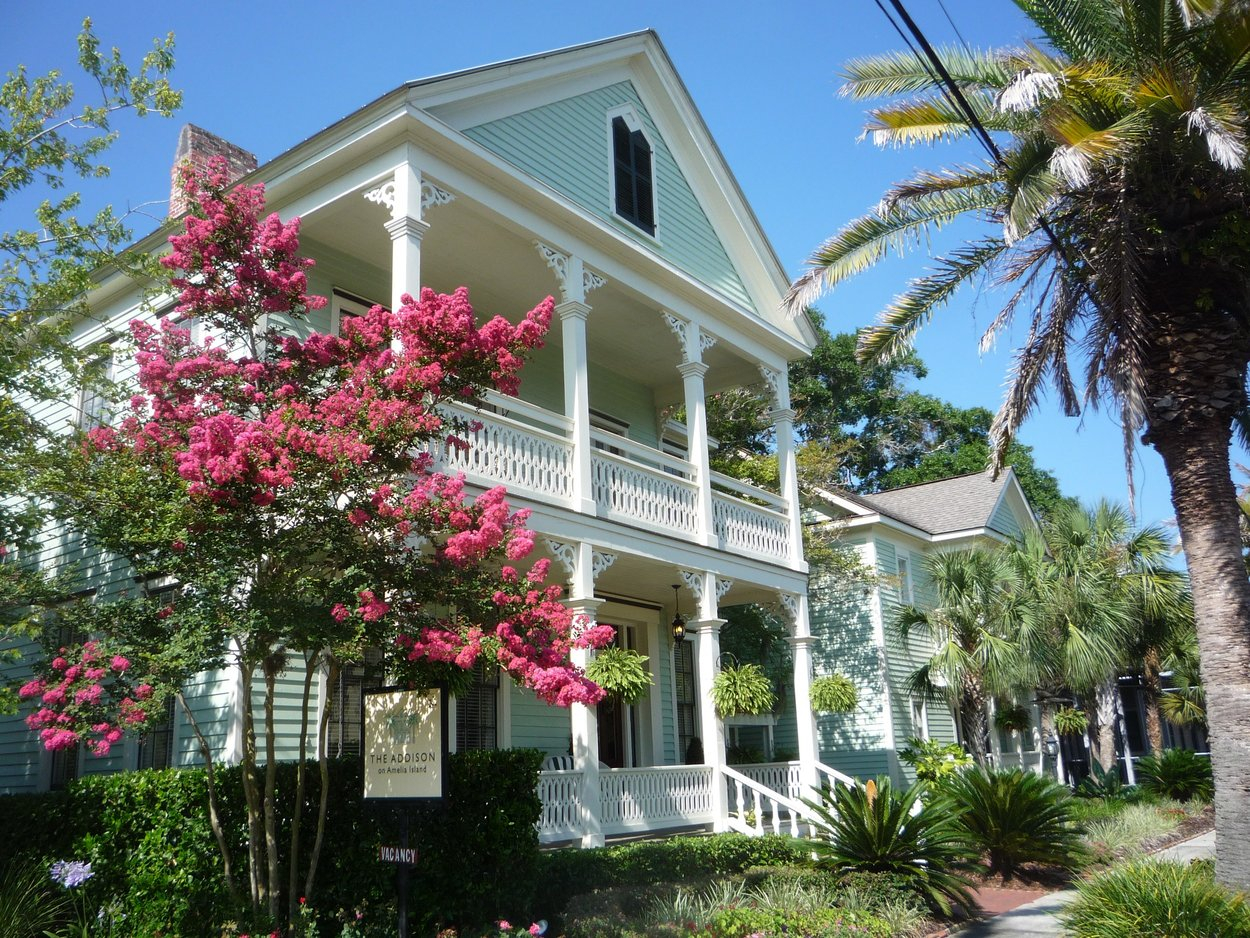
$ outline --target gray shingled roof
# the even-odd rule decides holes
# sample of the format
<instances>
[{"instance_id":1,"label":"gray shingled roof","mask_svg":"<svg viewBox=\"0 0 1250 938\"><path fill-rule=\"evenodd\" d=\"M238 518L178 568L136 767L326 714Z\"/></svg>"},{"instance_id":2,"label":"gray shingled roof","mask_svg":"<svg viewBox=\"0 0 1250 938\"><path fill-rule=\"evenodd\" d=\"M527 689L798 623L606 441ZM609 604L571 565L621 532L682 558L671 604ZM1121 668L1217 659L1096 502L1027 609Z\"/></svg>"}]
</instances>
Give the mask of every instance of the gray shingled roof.
<instances>
[{"instance_id":1,"label":"gray shingled roof","mask_svg":"<svg viewBox=\"0 0 1250 938\"><path fill-rule=\"evenodd\" d=\"M869 495L857 494L851 497L856 501L876 511L934 535L987 527L993 510L1007 482L1008 473L1004 472L995 481L987 471L932 482L917 484Z\"/></svg>"}]
</instances>

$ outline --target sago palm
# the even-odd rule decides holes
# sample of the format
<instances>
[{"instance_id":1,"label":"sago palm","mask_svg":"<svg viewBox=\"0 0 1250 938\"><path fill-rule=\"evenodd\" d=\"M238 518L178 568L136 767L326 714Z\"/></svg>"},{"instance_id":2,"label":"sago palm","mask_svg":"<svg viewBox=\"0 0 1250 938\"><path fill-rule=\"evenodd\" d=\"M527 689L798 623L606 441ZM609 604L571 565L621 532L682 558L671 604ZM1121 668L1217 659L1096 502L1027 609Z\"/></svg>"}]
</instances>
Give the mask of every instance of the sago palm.
<instances>
[{"instance_id":1,"label":"sago palm","mask_svg":"<svg viewBox=\"0 0 1250 938\"><path fill-rule=\"evenodd\" d=\"M907 54L887 54L850 62L846 92L855 97L896 99L870 112L866 133L884 146L967 140L984 128L999 156L915 176L888 191L876 211L850 224L819 248L788 298L795 312L841 281L963 215L985 222L984 235L935 259L930 272L913 281L861 338L861 353L877 358L903 354L919 328L963 285L987 278L1005 288L1003 309L990 325L987 342L1021 317L1025 338L1015 357L1007 396L992 431L999 454L1050 383L1068 414L1099 402L1119 413L1128 445L1137 433L1163 456L1192 580L1215 763L1217 828L1230 843L1250 843L1250 752L1243 729L1250 724L1250 587L1242 561L1229 456L1233 417L1245 407L1250 343L1250 197L1245 162L1250 108L1250 6L1239 0L1015 0L1042 33L1041 43L996 52L945 51L940 55L972 114L957 106L932 71ZM1250 850L1220 850L1219 875L1223 881L1250 887Z\"/></svg>"}]
</instances>

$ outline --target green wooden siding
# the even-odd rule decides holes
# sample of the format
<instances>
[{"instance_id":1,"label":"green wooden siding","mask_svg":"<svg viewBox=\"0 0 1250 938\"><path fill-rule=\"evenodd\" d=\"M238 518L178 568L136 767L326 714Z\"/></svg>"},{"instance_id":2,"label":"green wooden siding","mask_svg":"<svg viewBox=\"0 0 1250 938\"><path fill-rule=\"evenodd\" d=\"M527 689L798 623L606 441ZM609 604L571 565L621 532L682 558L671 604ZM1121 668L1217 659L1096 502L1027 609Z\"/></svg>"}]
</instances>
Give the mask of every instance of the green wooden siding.
<instances>
[{"instance_id":1,"label":"green wooden siding","mask_svg":"<svg viewBox=\"0 0 1250 938\"><path fill-rule=\"evenodd\" d=\"M631 82L625 81L467 129L464 134L657 252L680 269L743 306L753 310L751 299L716 233ZM608 110L630 104L641 120L652 147L657 229L655 241L614 214L611 198Z\"/></svg>"},{"instance_id":2,"label":"green wooden siding","mask_svg":"<svg viewBox=\"0 0 1250 938\"><path fill-rule=\"evenodd\" d=\"M1004 498L992 513L988 526L993 529L1012 538L1022 538L1024 531L1024 525L1013 509L1009 506L1009 500Z\"/></svg>"},{"instance_id":3,"label":"green wooden siding","mask_svg":"<svg viewBox=\"0 0 1250 938\"><path fill-rule=\"evenodd\" d=\"M571 733L570 715L568 709L549 705L538 699L532 691L512 686L512 682L506 679L511 705L511 746L515 748L536 748L550 755L563 755L569 752Z\"/></svg>"}]
</instances>

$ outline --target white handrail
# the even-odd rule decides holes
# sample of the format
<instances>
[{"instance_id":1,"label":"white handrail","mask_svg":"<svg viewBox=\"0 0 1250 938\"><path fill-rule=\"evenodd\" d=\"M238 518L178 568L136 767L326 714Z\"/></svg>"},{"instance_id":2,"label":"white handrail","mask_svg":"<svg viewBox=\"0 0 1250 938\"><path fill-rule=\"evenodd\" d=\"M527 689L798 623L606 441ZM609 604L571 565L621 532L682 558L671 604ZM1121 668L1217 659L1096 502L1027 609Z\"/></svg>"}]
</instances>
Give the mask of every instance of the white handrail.
<instances>
[{"instance_id":1,"label":"white handrail","mask_svg":"<svg viewBox=\"0 0 1250 938\"><path fill-rule=\"evenodd\" d=\"M821 762L817 761L815 767L818 775L826 776L832 785L840 783L853 788L859 785L858 780L839 771Z\"/></svg>"},{"instance_id":2,"label":"white handrail","mask_svg":"<svg viewBox=\"0 0 1250 938\"><path fill-rule=\"evenodd\" d=\"M782 496L751 484L712 470L708 476L714 486L728 492L732 492L750 499L755 499L784 512L786 505L786 501Z\"/></svg>"},{"instance_id":3,"label":"white handrail","mask_svg":"<svg viewBox=\"0 0 1250 938\"><path fill-rule=\"evenodd\" d=\"M814 822L811 809L801 802L781 794L756 781L728 766L721 766L720 772L729 787L730 812L726 822L731 829L753 836L761 836L769 832L776 834L788 833L795 837L800 837L800 819L806 824L810 832ZM748 814L754 814L753 823L748 822ZM785 809L787 817L783 818L779 809ZM769 825L765 825L765 813L769 815ZM750 804L747 803L746 792L750 792Z\"/></svg>"}]
</instances>

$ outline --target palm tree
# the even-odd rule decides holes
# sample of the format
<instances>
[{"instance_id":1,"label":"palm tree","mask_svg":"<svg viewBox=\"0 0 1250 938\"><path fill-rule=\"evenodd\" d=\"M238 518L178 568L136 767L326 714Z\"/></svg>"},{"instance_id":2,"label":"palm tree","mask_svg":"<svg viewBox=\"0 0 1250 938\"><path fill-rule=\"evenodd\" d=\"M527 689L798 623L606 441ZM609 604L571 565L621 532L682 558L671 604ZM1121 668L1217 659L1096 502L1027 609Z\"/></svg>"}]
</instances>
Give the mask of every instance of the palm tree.
<instances>
[{"instance_id":1,"label":"palm tree","mask_svg":"<svg viewBox=\"0 0 1250 938\"><path fill-rule=\"evenodd\" d=\"M979 764L986 764L989 725L986 705L992 697L1009 697L1022 688L1031 687L1037 676L1030 660L1023 653L1016 636L1029 631L1030 609L1026 592L1019 588L1019 581L1006 553L993 547L938 552L925 557L924 570L937 595L937 605L927 611L910 605L902 608L893 621L905 648L917 649L911 637L921 631L929 640L930 655L909 678L909 691L932 697L944 698L958 717L961 740Z\"/></svg>"},{"instance_id":2,"label":"palm tree","mask_svg":"<svg viewBox=\"0 0 1250 938\"><path fill-rule=\"evenodd\" d=\"M1011 551L1014 562L1032 594L1043 626L1035 630L1024 650L1034 660L1043 684L1076 692L1085 702L1094 754L1105 771L1113 766L1115 758L1113 727L1116 710L1117 677L1129 668L1142 667L1146 680L1148 707L1147 722L1154 751L1161 749L1158 703L1162 657L1191 623L1185 577L1167 565L1171 549L1163 529L1155 525L1135 530L1126 508L1103 501L1092 508L1065 504Z\"/></svg>"},{"instance_id":3,"label":"palm tree","mask_svg":"<svg viewBox=\"0 0 1250 938\"><path fill-rule=\"evenodd\" d=\"M961 215L987 222L985 234L937 259L933 271L913 281L861 338L860 354L878 360L906 353L917 330L964 284L986 277L1008 288L1007 301L986 335L990 340L1019 315L1027 321L1027 337L1015 356L1008 393L992 430L999 456L1049 381L1068 414L1099 402L1118 411L1128 445L1136 432L1163 456L1192 582L1215 769L1217 826L1223 843L1250 844L1250 749L1241 742L1250 719L1250 586L1242 561L1229 455L1233 417L1245 407L1250 343L1250 200L1245 163L1250 105L1250 6L1240 0L1015 0L1042 32L1044 44L996 52L945 51L940 57L968 107L960 108L930 70L906 54L889 54L852 61L847 67L849 95L897 99L871 111L866 132L881 145L906 145L968 138L983 127L1000 157L939 172L924 172L890 189L876 211L851 223L819 248L787 299L796 313L825 290ZM1250 850L1219 851L1219 878L1230 885L1250 886ZM1076 359L1085 363L1079 387L1069 367Z\"/></svg>"}]
</instances>

